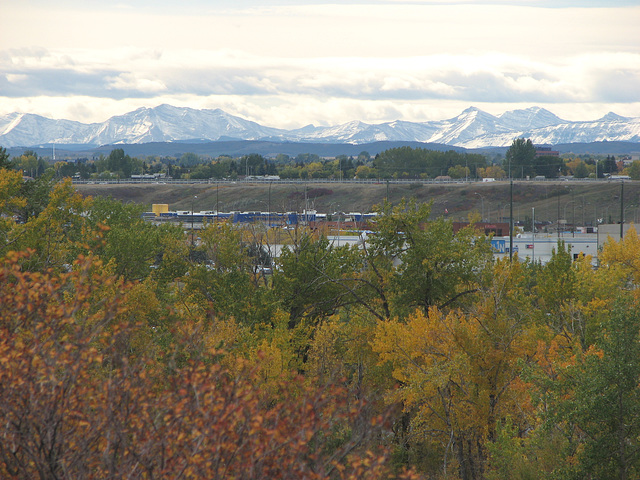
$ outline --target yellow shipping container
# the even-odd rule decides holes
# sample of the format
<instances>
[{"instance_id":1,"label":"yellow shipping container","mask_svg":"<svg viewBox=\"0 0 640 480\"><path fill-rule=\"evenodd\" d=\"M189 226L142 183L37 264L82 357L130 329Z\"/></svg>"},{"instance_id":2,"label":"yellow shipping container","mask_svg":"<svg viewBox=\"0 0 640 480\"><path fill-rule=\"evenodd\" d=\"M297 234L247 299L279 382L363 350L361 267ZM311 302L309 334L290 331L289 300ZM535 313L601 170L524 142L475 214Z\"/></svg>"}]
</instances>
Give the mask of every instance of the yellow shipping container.
<instances>
[{"instance_id":1,"label":"yellow shipping container","mask_svg":"<svg viewBox=\"0 0 640 480\"><path fill-rule=\"evenodd\" d=\"M169 212L169 205L167 204L153 204L152 207L152 211L155 215L156 216L160 216L161 213L165 213Z\"/></svg>"}]
</instances>

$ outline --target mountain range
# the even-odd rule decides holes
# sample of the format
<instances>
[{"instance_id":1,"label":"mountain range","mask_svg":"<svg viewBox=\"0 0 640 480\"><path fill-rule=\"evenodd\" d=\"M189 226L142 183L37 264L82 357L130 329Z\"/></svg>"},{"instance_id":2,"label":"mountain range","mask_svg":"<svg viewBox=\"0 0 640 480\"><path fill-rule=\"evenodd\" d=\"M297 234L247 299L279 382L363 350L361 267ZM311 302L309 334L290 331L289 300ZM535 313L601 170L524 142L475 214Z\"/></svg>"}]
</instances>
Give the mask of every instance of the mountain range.
<instances>
[{"instance_id":1,"label":"mountain range","mask_svg":"<svg viewBox=\"0 0 640 480\"><path fill-rule=\"evenodd\" d=\"M394 121L380 124L371 124L355 121L335 126L319 126L309 125L298 129L288 130L269 127L229 114L219 109L197 109L161 105L154 108L140 108L120 116L113 116L104 122L87 124L75 121L48 118L34 114L14 113L0 116L0 145L7 147L34 147L55 144L88 146L138 144L154 142L212 142L242 140L256 140L272 142L353 144L357 145L375 142L411 142L434 143L471 149L490 147L507 147L517 138L530 138L535 144L546 145L598 142L640 142L640 117L624 117L611 113L592 121L566 121L547 110L539 107L509 111L497 116L492 115L474 107L470 107L457 116L446 120L423 122Z\"/></svg>"}]
</instances>

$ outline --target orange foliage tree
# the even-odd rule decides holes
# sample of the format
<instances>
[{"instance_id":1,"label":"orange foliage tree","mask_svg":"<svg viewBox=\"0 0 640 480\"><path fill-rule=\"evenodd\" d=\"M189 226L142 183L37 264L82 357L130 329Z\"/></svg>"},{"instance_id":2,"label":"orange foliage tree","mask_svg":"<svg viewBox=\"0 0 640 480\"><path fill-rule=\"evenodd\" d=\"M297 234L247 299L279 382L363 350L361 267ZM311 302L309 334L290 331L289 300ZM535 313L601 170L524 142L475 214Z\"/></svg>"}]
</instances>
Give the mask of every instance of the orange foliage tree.
<instances>
[{"instance_id":1,"label":"orange foliage tree","mask_svg":"<svg viewBox=\"0 0 640 480\"><path fill-rule=\"evenodd\" d=\"M109 269L88 259L78 259L69 273L23 271L20 266L29 254L10 253L0 263L0 478L181 478L387 478L386 453L374 449L384 421L364 415L363 401L350 400L345 390L339 386L305 387L301 381L282 382L267 393L256 387L251 374L232 374L216 362L216 352L178 367L168 358L155 358L147 353L153 349L135 349L130 339L142 337L148 325L136 323L137 312L126 299L132 287L110 274Z\"/></svg>"}]
</instances>

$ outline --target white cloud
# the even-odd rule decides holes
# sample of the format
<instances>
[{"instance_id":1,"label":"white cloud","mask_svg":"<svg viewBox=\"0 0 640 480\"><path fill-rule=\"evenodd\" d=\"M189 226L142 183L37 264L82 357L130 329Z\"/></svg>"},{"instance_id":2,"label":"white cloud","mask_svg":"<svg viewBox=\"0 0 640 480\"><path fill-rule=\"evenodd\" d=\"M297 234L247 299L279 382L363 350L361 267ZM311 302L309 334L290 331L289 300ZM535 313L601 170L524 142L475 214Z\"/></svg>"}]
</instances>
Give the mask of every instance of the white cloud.
<instances>
[{"instance_id":1,"label":"white cloud","mask_svg":"<svg viewBox=\"0 0 640 480\"><path fill-rule=\"evenodd\" d=\"M129 1L126 11L96 2L78 11L70 1L53 7L46 1L29 10L33 1L5 6L0 25L0 85L0 114L18 110L44 114L66 112L70 118L96 121L143 106L167 103L198 108L220 108L268 125L294 127L310 123L334 124L356 119L373 122L403 119L416 121L439 119L455 115L471 104L493 113L534 105L544 106L561 116L579 112L594 118L610 110L629 116L639 116L640 88L640 44L637 40L640 8L541 8L531 1L489 6L482 1L464 5L454 2L376 2L366 5L352 3L278 6L256 4L234 9L232 2L194 14L197 4L192 1L182 10L172 11L161 1L157 9L142 10L138 1ZM30 25L29 34L24 35L24 25Z\"/></svg>"},{"instance_id":2,"label":"white cloud","mask_svg":"<svg viewBox=\"0 0 640 480\"><path fill-rule=\"evenodd\" d=\"M139 96L145 96L151 94L158 94L167 90L167 89L164 83L160 81L141 77L135 74L129 73L123 73L111 78L106 78L105 90L121 90L137 92Z\"/></svg>"}]
</instances>

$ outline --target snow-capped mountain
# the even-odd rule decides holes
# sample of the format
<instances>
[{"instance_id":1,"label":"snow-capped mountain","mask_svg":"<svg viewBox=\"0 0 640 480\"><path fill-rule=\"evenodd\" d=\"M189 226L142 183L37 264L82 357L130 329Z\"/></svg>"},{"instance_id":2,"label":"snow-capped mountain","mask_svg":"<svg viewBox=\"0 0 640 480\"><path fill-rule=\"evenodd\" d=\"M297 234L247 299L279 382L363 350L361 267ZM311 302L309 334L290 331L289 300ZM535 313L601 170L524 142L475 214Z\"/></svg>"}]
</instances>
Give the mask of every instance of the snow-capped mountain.
<instances>
[{"instance_id":1,"label":"snow-capped mountain","mask_svg":"<svg viewBox=\"0 0 640 480\"><path fill-rule=\"evenodd\" d=\"M546 127L560 124L567 123L548 110L538 107L531 107L531 108L506 112L498 116L500 123L510 129L515 130L525 129L526 130Z\"/></svg>"},{"instance_id":2,"label":"snow-capped mountain","mask_svg":"<svg viewBox=\"0 0 640 480\"><path fill-rule=\"evenodd\" d=\"M360 144L381 141L412 141L441 144L469 148L509 146L515 138L525 137L537 144L551 144L608 141L640 142L640 117L629 118L610 113L597 120L574 122L563 120L547 110L537 107L510 111L496 117L471 106L455 118L429 122L409 122L400 120L379 124L369 124L357 121L335 126L317 126L309 125L299 129L287 130L268 127L229 114L219 109L201 110L162 105L154 108L141 108L123 115L111 117L106 122L89 124L66 120L55 120L32 114L15 113L0 116L0 145L7 147L23 146L27 147L50 144L85 144L89 146L179 141L260 140L288 142L341 143Z\"/></svg>"},{"instance_id":3,"label":"snow-capped mountain","mask_svg":"<svg viewBox=\"0 0 640 480\"><path fill-rule=\"evenodd\" d=\"M85 143L91 132L99 124L87 124L66 120L54 120L34 114L11 113L5 116L0 116L0 144L8 147L17 146L28 146L55 141L62 144Z\"/></svg>"},{"instance_id":4,"label":"snow-capped mountain","mask_svg":"<svg viewBox=\"0 0 640 480\"><path fill-rule=\"evenodd\" d=\"M214 141L224 137L234 137L244 139L253 139L280 135L282 130L262 126L256 123L228 114L220 109L210 110L199 110L188 108L180 108L167 105L162 105L155 108L141 108L121 116L115 116L104 122L87 143L100 144L164 142L179 140L205 139Z\"/></svg>"}]
</instances>

